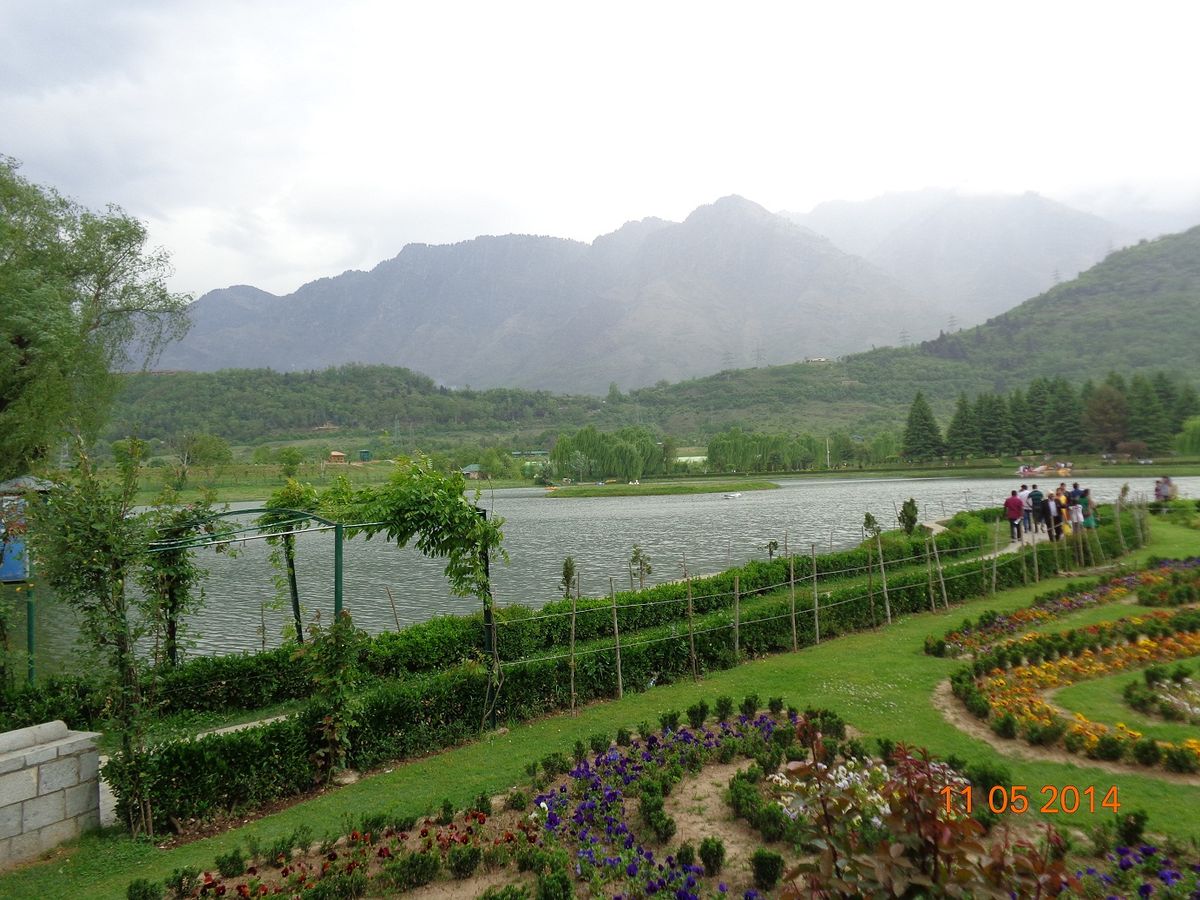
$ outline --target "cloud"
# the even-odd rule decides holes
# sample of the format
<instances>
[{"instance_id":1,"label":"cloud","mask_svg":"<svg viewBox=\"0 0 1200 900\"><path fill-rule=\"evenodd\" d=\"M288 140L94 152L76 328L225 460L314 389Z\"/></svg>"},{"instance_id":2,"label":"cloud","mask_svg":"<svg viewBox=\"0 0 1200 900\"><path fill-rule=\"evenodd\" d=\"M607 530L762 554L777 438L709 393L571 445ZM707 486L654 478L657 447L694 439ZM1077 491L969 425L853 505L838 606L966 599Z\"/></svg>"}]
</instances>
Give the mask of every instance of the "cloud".
<instances>
[{"instance_id":1,"label":"cloud","mask_svg":"<svg viewBox=\"0 0 1200 900\"><path fill-rule=\"evenodd\" d=\"M1196 185L1197 128L1191 115L1192 41L1200 13L1189 4L1164 4L1142 14L1118 3L857 5L666 3L395 4L376 0L350 2L49 2L0 12L0 150L25 161L25 174L94 206L114 201L150 223L155 240L173 250L179 287L197 292L240 281L282 292L343 267L369 267L411 241L446 242L489 232L530 231L586 240L644 215L681 219L694 207L735 191L773 208L806 209L820 201L935 185L1055 194L1156 177Z\"/></svg>"}]
</instances>

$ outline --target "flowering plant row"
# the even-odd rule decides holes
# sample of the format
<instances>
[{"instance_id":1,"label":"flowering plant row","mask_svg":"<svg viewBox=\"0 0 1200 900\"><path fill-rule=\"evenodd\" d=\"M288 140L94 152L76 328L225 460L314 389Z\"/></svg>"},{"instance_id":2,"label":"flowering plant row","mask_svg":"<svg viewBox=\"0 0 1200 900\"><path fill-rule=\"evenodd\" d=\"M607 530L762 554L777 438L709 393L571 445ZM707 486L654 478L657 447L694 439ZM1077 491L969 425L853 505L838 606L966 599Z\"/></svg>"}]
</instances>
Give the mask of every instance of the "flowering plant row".
<instances>
[{"instance_id":1,"label":"flowering plant row","mask_svg":"<svg viewBox=\"0 0 1200 900\"><path fill-rule=\"evenodd\" d=\"M929 637L925 638L925 652L930 655L955 657L988 649L996 643L1047 621L1062 617L1080 609L1123 601L1136 591L1139 602L1148 605L1177 605L1154 600L1179 577L1194 585L1200 577L1200 557L1184 560L1165 560L1150 568L1084 586L1069 584L1062 590L1040 595L1028 606L1006 613L987 610L974 621L967 619L960 628L947 631L941 638Z\"/></svg>"},{"instance_id":2,"label":"flowering plant row","mask_svg":"<svg viewBox=\"0 0 1200 900\"><path fill-rule=\"evenodd\" d=\"M1200 599L1200 558L1192 558L1173 566L1168 578L1161 580L1139 592L1139 603L1150 606L1178 606L1197 603Z\"/></svg>"},{"instance_id":3,"label":"flowering plant row","mask_svg":"<svg viewBox=\"0 0 1200 900\"><path fill-rule=\"evenodd\" d=\"M1027 663L994 651L987 659L996 664L977 676L975 666L962 669L950 679L955 693L977 717L989 719L994 730L1004 738L1020 735L1033 744L1049 745L1061 743L1070 752L1084 752L1089 757L1108 760L1132 759L1144 765L1164 764L1169 770L1188 772L1200 770L1200 741L1189 739L1178 743L1153 741L1119 723L1113 727L1091 721L1078 712L1069 723L1043 698L1046 691L1076 682L1200 653L1200 614L1178 613L1168 619L1162 613L1079 630L1095 638L1082 646L1068 642L1076 650L1053 658L1030 658ZM1032 635L1030 644L1055 636ZM1118 641L1106 640L1114 634L1126 639Z\"/></svg>"},{"instance_id":4,"label":"flowering plant row","mask_svg":"<svg viewBox=\"0 0 1200 900\"><path fill-rule=\"evenodd\" d=\"M1152 666L1144 672L1144 681L1135 681L1127 684L1122 693L1126 703L1134 709L1148 715L1158 715L1170 721L1181 721L1200 725L1200 687L1190 676L1192 670L1180 663L1169 674L1163 666Z\"/></svg>"}]
</instances>

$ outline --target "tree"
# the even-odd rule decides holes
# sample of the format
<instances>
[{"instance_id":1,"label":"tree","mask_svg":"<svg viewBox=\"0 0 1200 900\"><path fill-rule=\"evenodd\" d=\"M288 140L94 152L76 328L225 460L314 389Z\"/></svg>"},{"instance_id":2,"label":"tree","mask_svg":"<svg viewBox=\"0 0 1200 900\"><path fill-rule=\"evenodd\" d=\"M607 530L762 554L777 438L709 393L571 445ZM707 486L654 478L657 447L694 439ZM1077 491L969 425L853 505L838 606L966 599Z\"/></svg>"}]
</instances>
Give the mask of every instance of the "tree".
<instances>
[{"instance_id":1,"label":"tree","mask_svg":"<svg viewBox=\"0 0 1200 900\"><path fill-rule=\"evenodd\" d=\"M1150 380L1141 375L1135 375L1130 381L1129 394L1128 439L1145 443L1151 453L1161 453L1169 447L1171 437L1170 420Z\"/></svg>"},{"instance_id":2,"label":"tree","mask_svg":"<svg viewBox=\"0 0 1200 900\"><path fill-rule=\"evenodd\" d=\"M960 393L953 416L946 432L947 455L955 459L965 459L980 451L980 439L978 425L965 393Z\"/></svg>"},{"instance_id":3,"label":"tree","mask_svg":"<svg viewBox=\"0 0 1200 900\"><path fill-rule=\"evenodd\" d=\"M302 484L289 477L284 486L271 494L266 505L274 511L268 512L259 517L258 524L268 527L270 531L280 533L278 537L269 537L267 541L275 547L270 555L270 562L277 568L283 563L286 585L291 604L296 640L302 644L304 640L304 629L297 581L294 531L308 527L310 520L299 521L292 511L315 513L319 504L316 490L309 484Z\"/></svg>"},{"instance_id":4,"label":"tree","mask_svg":"<svg viewBox=\"0 0 1200 900\"><path fill-rule=\"evenodd\" d=\"M142 661L135 651L137 639L145 633L147 617L138 615L137 603L126 591L144 557L149 539L144 517L133 514L133 500L137 486L134 467L126 467L118 484L107 484L97 477L89 458L80 449L76 469L52 492L48 502L30 506L30 536L39 559L39 571L61 600L76 611L83 636L106 657L117 680L112 710L121 750L111 781L122 781L126 787L124 806L131 832L153 832L153 816L143 793L140 770L131 762L143 743Z\"/></svg>"},{"instance_id":5,"label":"tree","mask_svg":"<svg viewBox=\"0 0 1200 900\"><path fill-rule=\"evenodd\" d=\"M943 452L943 442L938 426L931 410L922 393L918 391L910 407L903 439L903 454L906 459L917 461L926 461L940 457Z\"/></svg>"},{"instance_id":6,"label":"tree","mask_svg":"<svg viewBox=\"0 0 1200 900\"><path fill-rule=\"evenodd\" d=\"M1126 439L1129 415L1125 397L1118 389L1107 382L1095 388L1091 393L1085 406L1085 431L1088 438L1098 450L1110 452Z\"/></svg>"},{"instance_id":7,"label":"tree","mask_svg":"<svg viewBox=\"0 0 1200 900\"><path fill-rule=\"evenodd\" d=\"M901 506L898 518L898 522L907 535L912 535L919 521L919 509L916 499L909 497Z\"/></svg>"},{"instance_id":8,"label":"tree","mask_svg":"<svg viewBox=\"0 0 1200 900\"><path fill-rule=\"evenodd\" d=\"M768 551L769 561L773 560L774 553L779 551L779 544L778 540L772 539L767 542L766 548Z\"/></svg>"},{"instance_id":9,"label":"tree","mask_svg":"<svg viewBox=\"0 0 1200 900\"><path fill-rule=\"evenodd\" d=\"M164 250L146 250L146 228L114 205L97 214L17 175L17 162L0 156L0 343L0 480L25 471L48 455L69 431L91 438L103 422L116 385L114 371L153 361L165 342L186 332L188 295L170 293L165 283L172 270Z\"/></svg>"},{"instance_id":10,"label":"tree","mask_svg":"<svg viewBox=\"0 0 1200 900\"><path fill-rule=\"evenodd\" d=\"M292 447L283 447L276 453L276 458L280 466L280 474L286 479L294 478L298 472L299 465L303 462L303 454L298 448Z\"/></svg>"},{"instance_id":11,"label":"tree","mask_svg":"<svg viewBox=\"0 0 1200 900\"><path fill-rule=\"evenodd\" d=\"M578 574L575 561L573 557L568 555L563 561L560 585L563 591L563 599L569 599L574 588L576 579Z\"/></svg>"},{"instance_id":12,"label":"tree","mask_svg":"<svg viewBox=\"0 0 1200 900\"><path fill-rule=\"evenodd\" d=\"M216 466L229 462L232 458L232 453L226 441L218 436L200 432L188 432L176 436L168 442L175 454L174 487L180 489L186 486L190 470L194 466L210 469L210 478Z\"/></svg>"},{"instance_id":13,"label":"tree","mask_svg":"<svg viewBox=\"0 0 1200 900\"><path fill-rule=\"evenodd\" d=\"M630 560L630 565L631 569L635 570L639 581L639 588L644 589L645 585L645 576L652 573L652 568L650 558L636 543L633 548Z\"/></svg>"}]
</instances>

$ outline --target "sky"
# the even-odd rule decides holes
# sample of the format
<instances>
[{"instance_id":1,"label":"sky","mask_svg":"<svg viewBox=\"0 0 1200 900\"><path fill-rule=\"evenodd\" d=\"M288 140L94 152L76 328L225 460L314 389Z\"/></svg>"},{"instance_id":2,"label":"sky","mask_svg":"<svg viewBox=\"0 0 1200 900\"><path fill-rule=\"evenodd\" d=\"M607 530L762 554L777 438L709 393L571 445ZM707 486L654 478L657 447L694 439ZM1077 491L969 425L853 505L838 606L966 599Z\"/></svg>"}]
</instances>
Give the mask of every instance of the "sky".
<instances>
[{"instance_id":1,"label":"sky","mask_svg":"<svg viewBox=\"0 0 1200 900\"><path fill-rule=\"evenodd\" d=\"M284 294L315 278L375 265L411 242L445 243L512 231L587 240L649 215L680 221L696 207L735 192L774 210L806 211L819 202L937 186L975 193L1035 191L1100 211L1117 200L1164 207L1200 195L1200 118L1196 114L1195 34L1200 33L1200 4L1188 2L742 2L471 2L208 0L0 0L0 153L18 159L24 176L97 208L113 202L148 224L152 241L172 253L175 289L195 293L242 282Z\"/></svg>"}]
</instances>

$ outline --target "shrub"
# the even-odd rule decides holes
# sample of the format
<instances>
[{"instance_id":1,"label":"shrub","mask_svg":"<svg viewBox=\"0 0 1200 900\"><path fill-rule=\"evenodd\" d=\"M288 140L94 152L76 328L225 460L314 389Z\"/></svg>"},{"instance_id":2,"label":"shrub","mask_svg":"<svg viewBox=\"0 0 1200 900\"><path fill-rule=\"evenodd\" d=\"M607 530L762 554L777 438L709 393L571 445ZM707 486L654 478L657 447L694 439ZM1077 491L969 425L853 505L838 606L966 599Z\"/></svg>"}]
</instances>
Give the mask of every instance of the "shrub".
<instances>
[{"instance_id":1,"label":"shrub","mask_svg":"<svg viewBox=\"0 0 1200 900\"><path fill-rule=\"evenodd\" d=\"M582 740L575 740L573 747L572 755L574 761L577 765L581 763L586 759L587 753L587 747Z\"/></svg>"},{"instance_id":2,"label":"shrub","mask_svg":"<svg viewBox=\"0 0 1200 900\"><path fill-rule=\"evenodd\" d=\"M217 856L215 862L218 871L221 876L227 878L236 878L245 872L246 864L240 847L236 847L228 853Z\"/></svg>"},{"instance_id":3,"label":"shrub","mask_svg":"<svg viewBox=\"0 0 1200 900\"><path fill-rule=\"evenodd\" d=\"M674 709L661 714L659 720L661 728L664 733L678 731L680 720L680 713Z\"/></svg>"},{"instance_id":4,"label":"shrub","mask_svg":"<svg viewBox=\"0 0 1200 900\"><path fill-rule=\"evenodd\" d=\"M366 873L361 870L351 872L344 872L327 875L300 895L305 900L349 900L366 895L368 885Z\"/></svg>"},{"instance_id":5,"label":"shrub","mask_svg":"<svg viewBox=\"0 0 1200 900\"><path fill-rule=\"evenodd\" d=\"M1124 752L1124 743L1112 734L1102 734L1088 755L1099 760L1114 761L1120 760Z\"/></svg>"},{"instance_id":6,"label":"shrub","mask_svg":"<svg viewBox=\"0 0 1200 900\"><path fill-rule=\"evenodd\" d=\"M1061 718L1055 717L1047 725L1036 722L1029 723L1026 727L1024 737L1033 745L1049 746L1056 743L1066 730L1066 723Z\"/></svg>"},{"instance_id":7,"label":"shrub","mask_svg":"<svg viewBox=\"0 0 1200 900\"><path fill-rule=\"evenodd\" d=\"M686 712L689 723L693 729L698 729L702 728L709 714L709 708L706 701L702 700L697 703L687 708Z\"/></svg>"},{"instance_id":8,"label":"shrub","mask_svg":"<svg viewBox=\"0 0 1200 900\"><path fill-rule=\"evenodd\" d=\"M715 704L715 714L718 721L727 721L732 717L734 706L733 698L726 696L721 696L716 699Z\"/></svg>"},{"instance_id":9,"label":"shrub","mask_svg":"<svg viewBox=\"0 0 1200 900\"><path fill-rule=\"evenodd\" d=\"M993 720L990 724L994 732L1001 737L1011 739L1016 737L1017 733L1017 723L1015 718L1012 713L1007 712Z\"/></svg>"},{"instance_id":10,"label":"shrub","mask_svg":"<svg viewBox=\"0 0 1200 900\"><path fill-rule=\"evenodd\" d=\"M760 706L759 698L757 694L749 694L743 700L740 706L740 712L747 717L753 717L757 713Z\"/></svg>"},{"instance_id":11,"label":"shrub","mask_svg":"<svg viewBox=\"0 0 1200 900\"><path fill-rule=\"evenodd\" d=\"M1198 767L1196 755L1185 747L1173 746L1164 749L1164 765L1170 771L1178 773L1194 773Z\"/></svg>"},{"instance_id":12,"label":"shrub","mask_svg":"<svg viewBox=\"0 0 1200 900\"><path fill-rule=\"evenodd\" d=\"M690 842L683 842L677 849L675 855L677 861L680 866L692 866L695 862L695 849Z\"/></svg>"},{"instance_id":13,"label":"shrub","mask_svg":"<svg viewBox=\"0 0 1200 900\"><path fill-rule=\"evenodd\" d=\"M623 747L627 747L631 745L632 741L632 736L630 730L624 727L617 728L616 741L617 745Z\"/></svg>"},{"instance_id":14,"label":"shrub","mask_svg":"<svg viewBox=\"0 0 1200 900\"><path fill-rule=\"evenodd\" d=\"M782 840L787 832L791 821L780 805L776 803L767 803L760 808L755 824L765 841L774 842Z\"/></svg>"},{"instance_id":15,"label":"shrub","mask_svg":"<svg viewBox=\"0 0 1200 900\"><path fill-rule=\"evenodd\" d=\"M129 883L126 893L127 900L162 900L163 890L159 884L148 879L141 878Z\"/></svg>"},{"instance_id":16,"label":"shrub","mask_svg":"<svg viewBox=\"0 0 1200 900\"><path fill-rule=\"evenodd\" d=\"M607 733L597 733L590 736L589 741L589 746L593 754L597 756L606 753L609 749L612 741Z\"/></svg>"},{"instance_id":17,"label":"shrub","mask_svg":"<svg viewBox=\"0 0 1200 900\"><path fill-rule=\"evenodd\" d=\"M1143 810L1139 809L1125 814L1118 819L1116 827L1116 834L1120 843L1125 846L1135 846L1141 841L1149 815Z\"/></svg>"},{"instance_id":18,"label":"shrub","mask_svg":"<svg viewBox=\"0 0 1200 900\"><path fill-rule=\"evenodd\" d=\"M725 861L726 850L722 840L718 837L712 836L703 839L700 844L699 853L706 875L711 877L720 873Z\"/></svg>"},{"instance_id":19,"label":"shrub","mask_svg":"<svg viewBox=\"0 0 1200 900\"><path fill-rule=\"evenodd\" d=\"M385 865L381 871L380 878L387 885L401 891L406 891L432 882L441 868L441 858L437 853L429 852L407 853Z\"/></svg>"},{"instance_id":20,"label":"shrub","mask_svg":"<svg viewBox=\"0 0 1200 900\"><path fill-rule=\"evenodd\" d=\"M448 825L453 821L455 810L453 804L448 798L444 798L442 802L438 816L435 821L440 825Z\"/></svg>"},{"instance_id":21,"label":"shrub","mask_svg":"<svg viewBox=\"0 0 1200 900\"><path fill-rule=\"evenodd\" d=\"M1148 737L1143 737L1133 746L1133 757L1140 764L1146 766L1153 766L1158 764L1162 757L1162 752L1159 747L1157 741Z\"/></svg>"},{"instance_id":22,"label":"shrub","mask_svg":"<svg viewBox=\"0 0 1200 900\"><path fill-rule=\"evenodd\" d=\"M784 861L782 856L778 853L761 848L754 852L751 858L751 866L756 887L763 890L772 890L782 877L784 869Z\"/></svg>"},{"instance_id":23,"label":"shrub","mask_svg":"<svg viewBox=\"0 0 1200 900\"><path fill-rule=\"evenodd\" d=\"M980 795L985 796L994 787L998 785L1009 785L1013 782L1010 770L1004 766L986 762L966 766L963 773L972 784L977 788Z\"/></svg>"},{"instance_id":24,"label":"shrub","mask_svg":"<svg viewBox=\"0 0 1200 900\"><path fill-rule=\"evenodd\" d=\"M482 792L476 796L469 808L472 811L482 812L487 815L491 815L493 811L492 799L486 792Z\"/></svg>"},{"instance_id":25,"label":"shrub","mask_svg":"<svg viewBox=\"0 0 1200 900\"><path fill-rule=\"evenodd\" d=\"M570 900L574 895L573 884L568 874L563 869L557 869L539 876L537 886L537 900Z\"/></svg>"},{"instance_id":26,"label":"shrub","mask_svg":"<svg viewBox=\"0 0 1200 900\"><path fill-rule=\"evenodd\" d=\"M569 761L564 753L556 752L547 755L541 760L542 767L547 776L552 779L564 774L571 768Z\"/></svg>"},{"instance_id":27,"label":"shrub","mask_svg":"<svg viewBox=\"0 0 1200 900\"><path fill-rule=\"evenodd\" d=\"M523 811L528 807L529 801L528 795L524 791L518 790L514 790L506 797L505 804L506 809L517 811Z\"/></svg>"},{"instance_id":28,"label":"shrub","mask_svg":"<svg viewBox=\"0 0 1200 900\"><path fill-rule=\"evenodd\" d=\"M191 896L200 885L200 871L193 867L185 867L173 871L165 881L166 886L176 900L182 900Z\"/></svg>"},{"instance_id":29,"label":"shrub","mask_svg":"<svg viewBox=\"0 0 1200 900\"><path fill-rule=\"evenodd\" d=\"M447 853L447 864L454 879L463 880L471 876L480 863L482 855L480 848L475 845L464 845L455 843Z\"/></svg>"},{"instance_id":30,"label":"shrub","mask_svg":"<svg viewBox=\"0 0 1200 900\"><path fill-rule=\"evenodd\" d=\"M511 884L502 887L494 886L488 888L484 893L480 895L479 900L530 900L530 895L527 888L520 885Z\"/></svg>"},{"instance_id":31,"label":"shrub","mask_svg":"<svg viewBox=\"0 0 1200 900\"><path fill-rule=\"evenodd\" d=\"M779 716L783 711L785 703L782 697L773 697L768 699L768 708L772 715Z\"/></svg>"}]
</instances>

